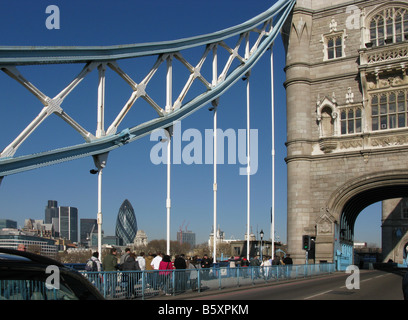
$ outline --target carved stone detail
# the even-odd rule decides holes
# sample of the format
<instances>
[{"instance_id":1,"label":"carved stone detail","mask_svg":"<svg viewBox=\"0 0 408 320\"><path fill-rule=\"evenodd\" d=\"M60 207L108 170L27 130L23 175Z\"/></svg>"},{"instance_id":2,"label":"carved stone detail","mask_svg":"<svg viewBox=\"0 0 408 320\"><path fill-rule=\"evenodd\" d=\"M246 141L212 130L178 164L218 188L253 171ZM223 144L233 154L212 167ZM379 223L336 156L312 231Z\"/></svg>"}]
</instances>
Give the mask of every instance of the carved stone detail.
<instances>
[{"instance_id":1,"label":"carved stone detail","mask_svg":"<svg viewBox=\"0 0 408 320\"><path fill-rule=\"evenodd\" d=\"M408 144L408 136L406 135L399 135L397 136L392 136L373 138L371 140L371 145L374 147L379 147L394 146L398 146L406 144Z\"/></svg>"},{"instance_id":2,"label":"carved stone detail","mask_svg":"<svg viewBox=\"0 0 408 320\"><path fill-rule=\"evenodd\" d=\"M316 222L317 226L317 235L329 235L334 234L334 224L335 220L333 216L328 212L324 212L319 218Z\"/></svg>"}]
</instances>

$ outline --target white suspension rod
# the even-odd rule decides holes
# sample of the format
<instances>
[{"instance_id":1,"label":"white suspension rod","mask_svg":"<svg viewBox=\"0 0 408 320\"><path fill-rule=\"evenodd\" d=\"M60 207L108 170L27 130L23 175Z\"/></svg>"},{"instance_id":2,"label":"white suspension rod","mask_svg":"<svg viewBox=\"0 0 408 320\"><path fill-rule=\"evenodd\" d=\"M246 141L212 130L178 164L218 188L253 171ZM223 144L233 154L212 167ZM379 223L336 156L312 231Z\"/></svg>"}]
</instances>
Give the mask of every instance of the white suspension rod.
<instances>
[{"instance_id":1,"label":"white suspension rod","mask_svg":"<svg viewBox=\"0 0 408 320\"><path fill-rule=\"evenodd\" d=\"M102 168L100 168L98 172L98 211L97 215L98 235L98 251L100 259L102 259Z\"/></svg>"},{"instance_id":2,"label":"white suspension rod","mask_svg":"<svg viewBox=\"0 0 408 320\"><path fill-rule=\"evenodd\" d=\"M214 157L213 163L214 169L214 173L213 194L214 192L213 217L214 221L213 222L213 262L216 263L217 259L216 251L217 245L217 112L218 100L213 101L214 115L214 130L213 134L214 144L213 146L214 150L213 158ZM212 84L214 87L217 83L218 75L217 77L218 72L217 67L217 46L213 46L213 63L212 67L213 69L213 77Z\"/></svg>"},{"instance_id":3,"label":"white suspension rod","mask_svg":"<svg viewBox=\"0 0 408 320\"><path fill-rule=\"evenodd\" d=\"M271 55L270 54L271 77L271 115L272 137L272 192L272 196L271 219L271 244L272 250L271 254L272 260L274 257L274 249L275 234L274 236L275 230L275 133L274 110L274 79L273 56L272 45L270 49Z\"/></svg>"},{"instance_id":4,"label":"white suspension rod","mask_svg":"<svg viewBox=\"0 0 408 320\"><path fill-rule=\"evenodd\" d=\"M166 202L167 222L167 243L166 247L167 255L170 255L170 212L171 208L170 187L170 183L171 163L171 135L169 130L168 134L167 147L167 197Z\"/></svg>"},{"instance_id":5,"label":"white suspension rod","mask_svg":"<svg viewBox=\"0 0 408 320\"><path fill-rule=\"evenodd\" d=\"M250 100L249 96L250 92L250 88L249 75L247 77L247 259L249 262L250 256Z\"/></svg>"},{"instance_id":6,"label":"white suspension rod","mask_svg":"<svg viewBox=\"0 0 408 320\"><path fill-rule=\"evenodd\" d=\"M249 79L251 70L246 74L247 82L246 92L247 94L247 259L249 262L250 256L250 83ZM246 35L246 47L245 58L248 59L250 54L249 49L249 32Z\"/></svg>"},{"instance_id":7,"label":"white suspension rod","mask_svg":"<svg viewBox=\"0 0 408 320\"><path fill-rule=\"evenodd\" d=\"M167 223L167 243L166 248L167 255L170 255L170 216L171 204L170 191L171 155L171 146L172 126L165 131L168 133L167 140L167 196L166 201ZM170 112L172 108L172 57L170 54L167 59L167 64L166 87L166 111Z\"/></svg>"}]
</instances>

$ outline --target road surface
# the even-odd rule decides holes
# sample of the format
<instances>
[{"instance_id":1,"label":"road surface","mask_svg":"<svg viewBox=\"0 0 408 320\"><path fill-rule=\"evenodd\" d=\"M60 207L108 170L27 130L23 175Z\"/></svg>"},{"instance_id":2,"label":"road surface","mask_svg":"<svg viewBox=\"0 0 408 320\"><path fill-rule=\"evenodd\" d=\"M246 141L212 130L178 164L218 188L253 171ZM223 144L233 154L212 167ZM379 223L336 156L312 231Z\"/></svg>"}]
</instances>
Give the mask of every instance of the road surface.
<instances>
[{"instance_id":1,"label":"road surface","mask_svg":"<svg viewBox=\"0 0 408 320\"><path fill-rule=\"evenodd\" d=\"M359 275L355 273L336 272L335 274L319 277L272 284L265 286L244 287L229 291L218 291L213 293L191 295L188 297L174 297L177 299L202 300L403 300L402 285L402 274L395 273L376 270L360 270ZM346 285L347 278L349 278L349 286Z\"/></svg>"}]
</instances>

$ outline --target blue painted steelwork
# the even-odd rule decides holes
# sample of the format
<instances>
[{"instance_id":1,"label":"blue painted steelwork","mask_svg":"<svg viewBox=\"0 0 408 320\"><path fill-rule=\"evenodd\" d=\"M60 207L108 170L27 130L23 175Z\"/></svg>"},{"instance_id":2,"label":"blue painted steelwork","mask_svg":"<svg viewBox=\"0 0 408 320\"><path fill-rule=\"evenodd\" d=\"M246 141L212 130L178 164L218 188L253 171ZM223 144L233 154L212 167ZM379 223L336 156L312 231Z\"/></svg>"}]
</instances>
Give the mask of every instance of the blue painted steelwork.
<instances>
[{"instance_id":1,"label":"blue painted steelwork","mask_svg":"<svg viewBox=\"0 0 408 320\"><path fill-rule=\"evenodd\" d=\"M272 31L263 38L256 51L252 53L245 62L237 67L222 81L204 93L195 98L174 111L157 118L131 128L126 129L119 133L108 135L82 144L24 156L4 158L0 158L0 177L80 158L102 154L108 152L142 137L157 129L170 127L176 121L183 119L220 96L224 93L250 70L265 52L270 48L288 17L296 1L292 0L280 0L267 11L240 25L207 35L169 42L102 47L0 47L0 64L4 67L21 65L75 63L106 62L121 59L127 59L150 55L160 55L167 54L190 48L217 43L236 35L248 32L261 23L266 22L274 18L274 26Z\"/></svg>"},{"instance_id":2,"label":"blue painted steelwork","mask_svg":"<svg viewBox=\"0 0 408 320\"><path fill-rule=\"evenodd\" d=\"M341 251L337 251L337 270L341 271L345 271L348 266L353 264L353 258L354 250L352 245L351 244L341 243Z\"/></svg>"},{"instance_id":3,"label":"blue painted steelwork","mask_svg":"<svg viewBox=\"0 0 408 320\"><path fill-rule=\"evenodd\" d=\"M6 46L0 47L0 65L24 65L58 63L87 63L90 61L104 61L124 59L145 56L171 53L191 48L220 42L226 39L249 31L258 25L277 15L278 19L273 37L274 38L281 28L281 24L285 21L296 1L292 0L280 0L268 10L261 14L239 25L209 34L177 40L159 42L127 45L80 47L66 47L62 46L58 47ZM269 45L273 43L268 41Z\"/></svg>"}]
</instances>

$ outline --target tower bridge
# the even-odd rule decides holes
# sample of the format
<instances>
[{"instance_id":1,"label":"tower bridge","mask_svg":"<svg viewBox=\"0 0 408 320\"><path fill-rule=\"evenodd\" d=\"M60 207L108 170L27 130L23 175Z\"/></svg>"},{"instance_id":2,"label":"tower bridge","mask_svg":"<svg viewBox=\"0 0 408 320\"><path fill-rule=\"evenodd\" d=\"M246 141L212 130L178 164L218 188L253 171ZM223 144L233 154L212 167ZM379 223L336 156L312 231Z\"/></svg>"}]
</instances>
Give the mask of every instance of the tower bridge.
<instances>
[{"instance_id":1,"label":"tower bridge","mask_svg":"<svg viewBox=\"0 0 408 320\"><path fill-rule=\"evenodd\" d=\"M352 245L354 238L354 224L359 213L370 204L392 198L402 198L407 196L407 108L407 34L408 18L406 1L383 2L379 1L356 1L351 4L347 1L297 1L291 22L286 25L287 43L286 79L287 103L288 228L288 248L300 248L302 234L308 234L315 237L316 260L344 260L346 265L352 261ZM394 249L393 260L401 263L406 256L406 247L408 240L406 233L406 221L401 215L391 223L387 212L383 211L383 243L393 241L394 248L382 253L387 257ZM390 239L391 229L400 231L399 238ZM304 254L299 249L296 254L298 262ZM384 237L385 228L388 235Z\"/></svg>"},{"instance_id":2,"label":"tower bridge","mask_svg":"<svg viewBox=\"0 0 408 320\"><path fill-rule=\"evenodd\" d=\"M375 202L407 197L408 175L406 157L408 150L408 78L406 73L408 28L408 5L406 1L396 1L385 4L381 1L343 1L279 0L267 11L239 25L209 34L180 40L155 43L99 47L0 47L0 69L43 104L42 110L16 138L3 146L0 155L0 180L9 175L85 157L93 157L99 182L98 218L99 230L102 224L101 192L102 172L107 164L109 153L160 128L167 131L167 155L170 156L173 123L189 116L206 105L212 104L214 112L214 129L217 125L218 99L241 79L247 81L248 130L249 126L249 100L251 71L261 57L267 53L273 56L273 43L281 31L286 51L286 80L284 84L287 96L287 227L288 249L296 263L303 263L305 256L301 243L303 234L313 236L315 241L315 261L338 261L345 265L352 262L352 247L356 217L365 207ZM16 157L17 150L48 118L57 115L82 137L83 143ZM64 107L64 100L91 74L96 72L98 77L96 134L82 126ZM24 76L24 68L29 65L69 65L78 69L78 73L56 96L51 97ZM387 254L400 262L405 258L408 239L404 212L398 220L393 206L383 206L383 231L387 229L384 247L388 248ZM108 70L119 76L132 91L124 105L109 126L105 127L105 93ZM145 121L131 118L134 125L127 128L121 128L124 119L130 119L130 111L141 97L157 116ZM154 57L154 62L140 81L133 78L124 61L146 57ZM189 75L177 97L173 97L173 74L179 67ZM150 85L153 78L164 74L162 90L165 94L164 104L154 97ZM170 160L166 170L168 179L166 204L168 241L171 203L170 194ZM217 226L217 166L214 164L214 226ZM247 226L249 235L250 219L250 164L248 151L248 215ZM201 49L199 62L188 59L188 49ZM200 92L190 89L198 83L202 87ZM193 92L195 96L189 100L185 97ZM273 209L275 188L273 184L272 205ZM388 218L387 210L392 212L392 219ZM273 105L273 80L272 76L272 109Z\"/></svg>"}]
</instances>

